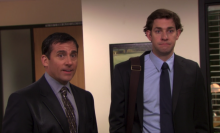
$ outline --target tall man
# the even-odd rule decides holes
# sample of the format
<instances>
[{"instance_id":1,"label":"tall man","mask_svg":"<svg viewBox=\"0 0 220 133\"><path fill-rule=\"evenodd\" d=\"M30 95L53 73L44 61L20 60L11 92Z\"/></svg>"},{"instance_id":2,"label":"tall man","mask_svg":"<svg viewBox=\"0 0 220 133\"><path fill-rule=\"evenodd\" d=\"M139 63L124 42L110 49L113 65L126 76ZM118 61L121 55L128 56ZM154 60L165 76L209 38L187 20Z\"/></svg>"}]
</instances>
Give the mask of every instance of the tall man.
<instances>
[{"instance_id":1,"label":"tall man","mask_svg":"<svg viewBox=\"0 0 220 133\"><path fill-rule=\"evenodd\" d=\"M3 121L3 133L97 133L97 127L94 106L93 96L89 92L75 86L70 83L69 82L75 74L77 66L78 45L75 39L71 36L65 33L54 33L49 36L43 41L42 46L42 53L41 60L46 72L39 80L25 88L18 91L12 94L9 98L8 103Z\"/></svg>"},{"instance_id":2,"label":"tall man","mask_svg":"<svg viewBox=\"0 0 220 133\"><path fill-rule=\"evenodd\" d=\"M141 67L141 71L138 88L137 89L137 97L135 107L134 119L132 131L134 133L209 133L208 124L207 102L206 91L203 83L203 78L199 67L197 63L174 54L174 46L180 35L183 30L181 25L179 16L175 13L169 10L163 9L159 9L150 14L147 20L144 30L145 34L152 43L152 51L148 51L140 56ZM130 81L131 65L130 60L129 60L115 66L111 97L111 105L109 118L110 126L110 133L125 133L126 128L128 101L129 98L128 93Z\"/></svg>"}]
</instances>

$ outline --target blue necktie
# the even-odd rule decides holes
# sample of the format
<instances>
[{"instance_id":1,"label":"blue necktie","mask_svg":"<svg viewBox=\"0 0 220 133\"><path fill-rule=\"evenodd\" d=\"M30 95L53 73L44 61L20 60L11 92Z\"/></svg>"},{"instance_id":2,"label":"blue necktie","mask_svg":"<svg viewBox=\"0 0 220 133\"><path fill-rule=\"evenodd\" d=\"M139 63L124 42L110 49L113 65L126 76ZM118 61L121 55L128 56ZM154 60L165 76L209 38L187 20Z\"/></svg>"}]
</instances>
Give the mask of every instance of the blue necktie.
<instances>
[{"instance_id":1,"label":"blue necktie","mask_svg":"<svg viewBox=\"0 0 220 133\"><path fill-rule=\"evenodd\" d=\"M162 70L160 77L160 119L161 133L174 133L172 117L172 102L171 91L169 73L168 74L169 67L167 63L165 62L164 62L161 68Z\"/></svg>"}]
</instances>

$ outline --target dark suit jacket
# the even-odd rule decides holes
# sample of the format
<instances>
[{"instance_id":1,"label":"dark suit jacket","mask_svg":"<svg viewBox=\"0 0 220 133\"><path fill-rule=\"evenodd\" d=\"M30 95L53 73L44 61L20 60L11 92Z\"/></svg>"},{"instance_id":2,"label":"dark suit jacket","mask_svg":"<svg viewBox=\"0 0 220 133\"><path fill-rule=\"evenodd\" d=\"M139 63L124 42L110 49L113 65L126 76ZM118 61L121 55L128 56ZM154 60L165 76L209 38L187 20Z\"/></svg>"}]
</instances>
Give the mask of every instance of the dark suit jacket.
<instances>
[{"instance_id":1,"label":"dark suit jacket","mask_svg":"<svg viewBox=\"0 0 220 133\"><path fill-rule=\"evenodd\" d=\"M70 133L67 119L63 110L57 98L43 75L38 81L23 89L19 91L12 94L9 98L8 103L3 121L3 128L2 133ZM71 84L70 85L78 110L79 118L78 133L97 133L97 127L95 114L94 107L93 97L89 92L79 88Z\"/></svg>"},{"instance_id":2,"label":"dark suit jacket","mask_svg":"<svg viewBox=\"0 0 220 133\"><path fill-rule=\"evenodd\" d=\"M207 97L206 92L202 75L198 64L190 60L185 59L175 54L174 61L174 75L172 99L173 109L173 122L175 133L209 133L208 124L208 120ZM111 103L109 119L110 125L110 133L124 133L126 125L126 119L128 103L128 98L130 79L131 66L129 60L119 64L115 66L113 84L112 82L111 99ZM134 120L133 129L132 133L142 133L143 127L143 90L144 70L142 69L141 71L138 89L137 92L137 99L136 103ZM144 68L144 56L149 53L149 51L140 56L141 62L141 68Z\"/></svg>"}]
</instances>

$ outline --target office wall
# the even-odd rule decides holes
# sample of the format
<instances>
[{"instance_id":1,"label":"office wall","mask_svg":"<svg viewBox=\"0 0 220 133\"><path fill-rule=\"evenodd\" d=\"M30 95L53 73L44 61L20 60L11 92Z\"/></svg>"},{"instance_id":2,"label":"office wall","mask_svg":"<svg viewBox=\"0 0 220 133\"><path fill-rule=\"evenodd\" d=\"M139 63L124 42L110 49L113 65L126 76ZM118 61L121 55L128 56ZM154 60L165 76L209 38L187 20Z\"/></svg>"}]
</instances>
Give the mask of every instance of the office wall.
<instances>
[{"instance_id":1,"label":"office wall","mask_svg":"<svg viewBox=\"0 0 220 133\"><path fill-rule=\"evenodd\" d=\"M154 0L156 1L148 0L82 0L82 13L83 27L84 49L85 73L85 84L86 90L90 91L94 95L96 113L99 132L103 133L107 133L109 128L108 119L109 112L110 106L110 71L109 48L109 44L116 43L142 42L149 41L145 36L143 29L148 15L153 11L159 8L166 8L174 11L180 16L183 26L184 30L176 44L175 53L179 55L193 60L199 63L199 49L198 16L198 0Z\"/></svg>"},{"instance_id":2,"label":"office wall","mask_svg":"<svg viewBox=\"0 0 220 133\"><path fill-rule=\"evenodd\" d=\"M79 0L25 0L21 1L4 1L0 2L0 15L1 19L0 22L0 26L21 25L42 24L50 23L54 23L71 22L82 21L81 6L81 1Z\"/></svg>"}]
</instances>

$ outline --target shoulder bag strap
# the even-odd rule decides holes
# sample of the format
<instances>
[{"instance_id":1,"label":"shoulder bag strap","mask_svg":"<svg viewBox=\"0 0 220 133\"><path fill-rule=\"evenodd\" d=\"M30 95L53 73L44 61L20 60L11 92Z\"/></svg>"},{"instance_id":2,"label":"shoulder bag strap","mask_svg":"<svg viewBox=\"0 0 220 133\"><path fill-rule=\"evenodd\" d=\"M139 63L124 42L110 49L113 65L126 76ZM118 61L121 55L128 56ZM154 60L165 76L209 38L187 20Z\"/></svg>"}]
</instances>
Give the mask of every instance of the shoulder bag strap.
<instances>
[{"instance_id":1,"label":"shoulder bag strap","mask_svg":"<svg viewBox=\"0 0 220 133\"><path fill-rule=\"evenodd\" d=\"M133 122L134 120L135 106L137 94L138 83L139 81L139 76L141 71L140 58L138 57L133 57L135 58L130 58L131 64L131 68L130 83L128 103L127 120L126 129L126 133L130 133L132 132Z\"/></svg>"}]
</instances>

